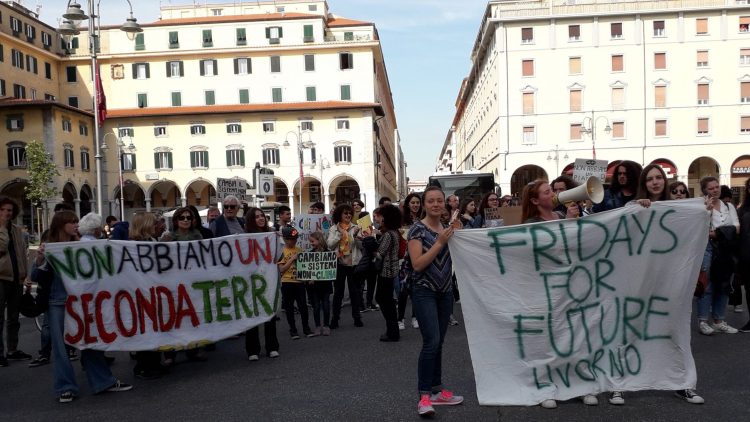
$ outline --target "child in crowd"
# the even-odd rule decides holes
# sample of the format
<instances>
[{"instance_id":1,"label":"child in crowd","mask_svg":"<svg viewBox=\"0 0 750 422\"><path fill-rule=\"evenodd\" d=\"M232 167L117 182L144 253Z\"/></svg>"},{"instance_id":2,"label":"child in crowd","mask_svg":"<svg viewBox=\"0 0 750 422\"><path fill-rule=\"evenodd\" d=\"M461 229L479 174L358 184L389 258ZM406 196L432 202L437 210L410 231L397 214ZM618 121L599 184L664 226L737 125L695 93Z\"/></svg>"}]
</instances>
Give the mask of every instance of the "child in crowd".
<instances>
[{"instance_id":1,"label":"child in crowd","mask_svg":"<svg viewBox=\"0 0 750 422\"><path fill-rule=\"evenodd\" d=\"M297 330L295 320L295 310L294 306L295 302L299 310L302 324L303 332L306 336L311 337L312 333L309 327L305 288L303 283L297 279L296 260L299 253L304 250L297 246L298 231L292 227L282 227L282 234L284 245L282 256L278 263L279 271L282 275L281 279L282 285L282 298L283 306L290 329L290 334L293 340L298 340L300 337Z\"/></svg>"},{"instance_id":2,"label":"child in crowd","mask_svg":"<svg viewBox=\"0 0 750 422\"><path fill-rule=\"evenodd\" d=\"M330 320L330 312L331 308L330 301L330 296L333 292L333 280L318 280L309 282L313 285L313 315L316 328L312 336L328 336L332 333L329 326ZM310 252L324 252L328 250L323 233L316 231L309 234ZM323 315L322 327L320 318L321 310Z\"/></svg>"}]
</instances>

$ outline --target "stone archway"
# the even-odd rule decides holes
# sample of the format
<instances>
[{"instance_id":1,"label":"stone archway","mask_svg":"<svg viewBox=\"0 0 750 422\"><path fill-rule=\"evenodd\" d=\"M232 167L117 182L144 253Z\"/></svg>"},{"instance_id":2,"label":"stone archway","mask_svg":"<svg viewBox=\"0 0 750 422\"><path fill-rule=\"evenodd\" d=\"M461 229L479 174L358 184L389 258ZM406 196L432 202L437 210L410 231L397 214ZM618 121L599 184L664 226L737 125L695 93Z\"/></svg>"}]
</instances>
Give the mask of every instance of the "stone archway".
<instances>
[{"instance_id":1,"label":"stone archway","mask_svg":"<svg viewBox=\"0 0 750 422\"><path fill-rule=\"evenodd\" d=\"M167 211L174 208L182 206L181 193L175 182L168 180L162 180L151 186L149 195L151 206L151 211Z\"/></svg>"},{"instance_id":2,"label":"stone archway","mask_svg":"<svg viewBox=\"0 0 750 422\"><path fill-rule=\"evenodd\" d=\"M720 165L714 158L702 156L692 161L689 167L688 174L688 188L691 192L691 197L699 196L703 194L700 187L700 181L703 177L710 176L716 177L718 179L720 176Z\"/></svg>"},{"instance_id":3,"label":"stone archway","mask_svg":"<svg viewBox=\"0 0 750 422\"><path fill-rule=\"evenodd\" d=\"M511 194L514 196L520 197L524 187L529 183L537 179L549 180L547 173L542 167L535 165L524 165L514 171L511 178Z\"/></svg>"},{"instance_id":4,"label":"stone archway","mask_svg":"<svg viewBox=\"0 0 750 422\"><path fill-rule=\"evenodd\" d=\"M329 191L329 196L331 203L331 209L334 209L338 205L347 203L350 204L355 199L361 199L361 188L359 183L351 175L338 175L331 181Z\"/></svg>"},{"instance_id":5,"label":"stone archway","mask_svg":"<svg viewBox=\"0 0 750 422\"><path fill-rule=\"evenodd\" d=\"M90 186L85 182L81 187L79 195L80 203L80 215L83 216L93 211L93 207L92 202L94 197L93 192Z\"/></svg>"},{"instance_id":6,"label":"stone archway","mask_svg":"<svg viewBox=\"0 0 750 422\"><path fill-rule=\"evenodd\" d=\"M44 228L47 222L41 221L45 218L38 219L32 223L32 218L34 218L31 201L28 200L25 191L25 187L29 185L27 180L16 178L6 183L0 190L0 194L4 195L12 199L20 206L21 210L15 222L17 224L21 224L30 227L34 227L34 232L41 233L42 230L37 227L40 222Z\"/></svg>"},{"instance_id":7,"label":"stone archway","mask_svg":"<svg viewBox=\"0 0 750 422\"><path fill-rule=\"evenodd\" d=\"M278 177L274 177L274 195L270 196L265 199L266 202L275 202L289 206L289 189L286 183L282 179Z\"/></svg>"},{"instance_id":8,"label":"stone archway","mask_svg":"<svg viewBox=\"0 0 750 422\"><path fill-rule=\"evenodd\" d=\"M731 167L731 175L730 186L740 204L745 200L745 197L748 193L744 187L746 182L750 176L750 155L744 155L737 158L733 163Z\"/></svg>"},{"instance_id":9,"label":"stone archway","mask_svg":"<svg viewBox=\"0 0 750 422\"><path fill-rule=\"evenodd\" d=\"M185 189L186 204L204 208L218 203L216 198L217 194L215 187L207 179L200 178L190 182Z\"/></svg>"},{"instance_id":10,"label":"stone archway","mask_svg":"<svg viewBox=\"0 0 750 422\"><path fill-rule=\"evenodd\" d=\"M78 195L77 190L74 185L70 182L66 182L62 189L61 194L63 199L63 203L70 207L70 209L76 210L76 199L78 199Z\"/></svg>"},{"instance_id":11,"label":"stone archway","mask_svg":"<svg viewBox=\"0 0 750 422\"><path fill-rule=\"evenodd\" d=\"M304 175L304 184L302 187L300 196L300 181L299 179L295 182L293 190L293 197L289 202L294 204L293 214L302 213L306 213L309 206L312 204L323 200L323 189L320 180L314 176Z\"/></svg>"},{"instance_id":12,"label":"stone archway","mask_svg":"<svg viewBox=\"0 0 750 422\"><path fill-rule=\"evenodd\" d=\"M145 191L140 184L131 180L126 180L123 182L124 200L124 219L129 221L134 212L147 210L145 199L146 195ZM111 213L120 219L120 188L118 185L113 194L114 202Z\"/></svg>"}]
</instances>

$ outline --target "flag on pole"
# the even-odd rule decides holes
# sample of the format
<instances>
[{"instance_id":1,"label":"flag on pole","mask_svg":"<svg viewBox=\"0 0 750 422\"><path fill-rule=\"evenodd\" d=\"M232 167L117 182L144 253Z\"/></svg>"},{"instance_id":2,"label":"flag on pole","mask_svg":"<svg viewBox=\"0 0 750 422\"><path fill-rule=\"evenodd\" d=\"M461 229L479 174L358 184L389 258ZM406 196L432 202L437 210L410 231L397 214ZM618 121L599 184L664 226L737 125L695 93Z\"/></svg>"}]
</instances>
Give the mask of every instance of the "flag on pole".
<instances>
[{"instance_id":1,"label":"flag on pole","mask_svg":"<svg viewBox=\"0 0 750 422\"><path fill-rule=\"evenodd\" d=\"M96 79L96 89L97 95L96 100L97 102L98 116L97 116L99 124L103 123L105 120L107 115L106 104L106 99L103 88L100 73L100 72L97 68Z\"/></svg>"}]
</instances>

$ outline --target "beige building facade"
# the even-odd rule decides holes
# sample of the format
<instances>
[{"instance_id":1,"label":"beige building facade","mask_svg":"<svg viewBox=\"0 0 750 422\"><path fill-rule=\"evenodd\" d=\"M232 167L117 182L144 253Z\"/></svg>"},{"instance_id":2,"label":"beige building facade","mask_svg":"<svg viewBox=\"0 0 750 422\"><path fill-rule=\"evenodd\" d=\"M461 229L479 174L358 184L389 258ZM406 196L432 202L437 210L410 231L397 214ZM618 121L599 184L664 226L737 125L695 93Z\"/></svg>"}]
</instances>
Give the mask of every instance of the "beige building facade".
<instances>
[{"instance_id":1,"label":"beige building facade","mask_svg":"<svg viewBox=\"0 0 750 422\"><path fill-rule=\"evenodd\" d=\"M670 177L686 182L694 194L700 194L698 182L702 176L713 175L734 189L737 197L750 172L750 30L750 8L746 1L714 0L675 1L533 0L525 1L489 1L471 56L473 67L462 85L449 139L454 145L454 169L493 172L504 193L519 194L525 184L538 177L550 179L571 171L574 159L604 159L610 163L610 173L619 160L632 160L641 164L659 163ZM438 161L447 160L444 152Z\"/></svg>"}]
</instances>

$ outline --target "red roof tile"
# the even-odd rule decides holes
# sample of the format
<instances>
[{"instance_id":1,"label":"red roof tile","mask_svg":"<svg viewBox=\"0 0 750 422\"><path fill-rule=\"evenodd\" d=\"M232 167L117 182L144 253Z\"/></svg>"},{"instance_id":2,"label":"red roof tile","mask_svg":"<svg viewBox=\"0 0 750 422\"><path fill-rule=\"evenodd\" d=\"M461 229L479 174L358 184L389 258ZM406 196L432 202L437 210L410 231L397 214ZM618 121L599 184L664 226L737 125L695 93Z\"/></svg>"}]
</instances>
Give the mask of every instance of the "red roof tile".
<instances>
[{"instance_id":1,"label":"red roof tile","mask_svg":"<svg viewBox=\"0 0 750 422\"><path fill-rule=\"evenodd\" d=\"M57 102L58 101L42 100L20 99L10 97L6 98L0 98L0 108L9 107L43 106L55 106L85 115L93 118L93 112L88 111Z\"/></svg>"},{"instance_id":2,"label":"red roof tile","mask_svg":"<svg viewBox=\"0 0 750 422\"><path fill-rule=\"evenodd\" d=\"M338 17L334 17L329 19L327 23L329 27L338 27L355 26L372 25L374 23Z\"/></svg>"},{"instance_id":3,"label":"red roof tile","mask_svg":"<svg viewBox=\"0 0 750 422\"><path fill-rule=\"evenodd\" d=\"M371 108L379 115L383 114L382 106L378 103L351 102L341 101L327 101L323 102L283 103L257 104L246 104L199 106L167 107L154 107L127 109L111 109L107 111L107 119L139 117L150 117L174 115L228 114L243 113L302 111Z\"/></svg>"}]
</instances>

